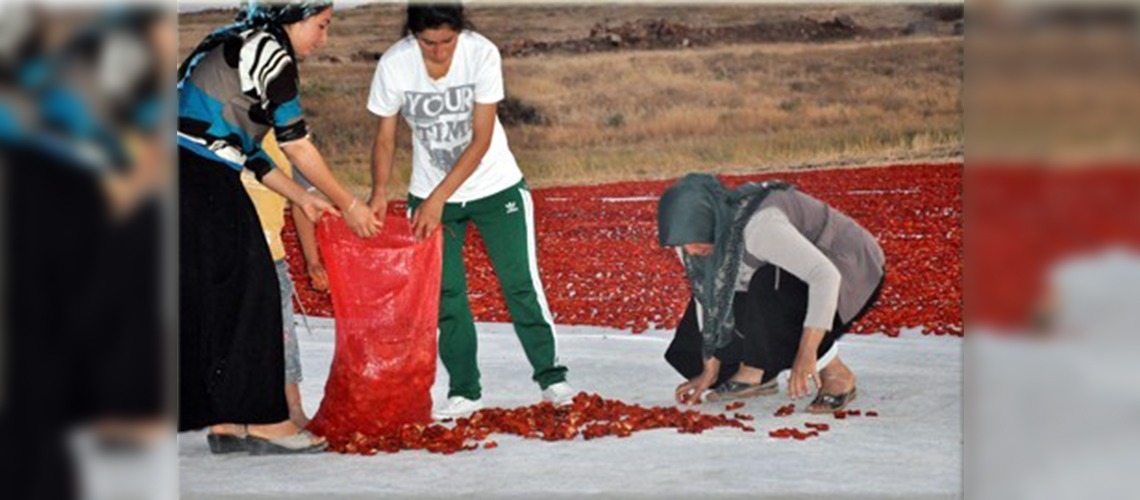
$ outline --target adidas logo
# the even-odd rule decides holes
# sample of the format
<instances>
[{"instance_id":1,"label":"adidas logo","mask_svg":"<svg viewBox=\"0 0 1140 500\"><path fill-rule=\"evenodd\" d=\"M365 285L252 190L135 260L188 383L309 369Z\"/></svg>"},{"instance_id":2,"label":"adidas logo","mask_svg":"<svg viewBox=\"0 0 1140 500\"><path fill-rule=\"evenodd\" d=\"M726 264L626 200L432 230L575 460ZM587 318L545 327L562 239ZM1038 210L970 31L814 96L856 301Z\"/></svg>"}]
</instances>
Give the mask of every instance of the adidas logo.
<instances>
[{"instance_id":1,"label":"adidas logo","mask_svg":"<svg viewBox=\"0 0 1140 500\"><path fill-rule=\"evenodd\" d=\"M513 202L507 202L505 205L506 210L506 214L510 214L513 213L518 212L518 208L517 203L512 201Z\"/></svg>"}]
</instances>

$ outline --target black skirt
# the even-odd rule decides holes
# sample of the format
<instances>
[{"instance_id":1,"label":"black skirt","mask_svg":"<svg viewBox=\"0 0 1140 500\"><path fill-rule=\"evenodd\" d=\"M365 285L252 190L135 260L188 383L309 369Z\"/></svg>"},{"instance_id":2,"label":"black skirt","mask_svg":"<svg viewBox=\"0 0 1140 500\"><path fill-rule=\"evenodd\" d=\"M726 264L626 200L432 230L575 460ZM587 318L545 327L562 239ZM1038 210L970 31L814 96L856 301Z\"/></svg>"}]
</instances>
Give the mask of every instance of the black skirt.
<instances>
[{"instance_id":1,"label":"black skirt","mask_svg":"<svg viewBox=\"0 0 1140 500\"><path fill-rule=\"evenodd\" d=\"M763 382L770 380L784 370L791 368L798 350L807 311L808 285L791 273L772 265L765 265L757 269L751 278L747 292L737 292L734 298L736 334L728 345L718 350L715 355L721 362L721 369L714 387L728 379L738 370L740 362L764 370ZM665 356L666 361L688 380L703 372L702 339L696 315L695 301L691 300ZM875 304L882 286L881 281L872 296L851 322L844 322L836 315L831 329L825 333L817 351L817 359L827 353L838 339Z\"/></svg>"},{"instance_id":2,"label":"black skirt","mask_svg":"<svg viewBox=\"0 0 1140 500\"><path fill-rule=\"evenodd\" d=\"M77 306L72 331L84 333L84 341L75 343L83 354L74 369L86 373L74 381L84 394L75 400L90 412L91 418L112 417L131 419L155 419L165 415L163 391L169 378L163 368L169 340L169 324L163 322L162 311L166 289L160 283L162 258L160 245L162 209L158 199L149 198L136 205L127 216L113 221L101 249L93 247L96 263L86 294L87 300Z\"/></svg>"},{"instance_id":3,"label":"black skirt","mask_svg":"<svg viewBox=\"0 0 1140 500\"><path fill-rule=\"evenodd\" d=\"M0 337L0 373L4 403L0 405L0 480L4 485L4 498L73 498L78 496L75 467L65 437L66 431L96 415L90 403L99 399L92 392L92 380L102 366L99 354L90 350L104 340L100 332L76 319L91 301L102 248L107 246L109 216L97 172L43 148L26 144L4 144L0 149L0 215L3 219L3 286Z\"/></svg>"},{"instance_id":4,"label":"black skirt","mask_svg":"<svg viewBox=\"0 0 1140 500\"><path fill-rule=\"evenodd\" d=\"M279 290L274 265L254 207L240 181L239 172L179 147L179 430L189 430L222 423L265 424L288 420L288 412L284 391L284 360Z\"/></svg>"}]
</instances>

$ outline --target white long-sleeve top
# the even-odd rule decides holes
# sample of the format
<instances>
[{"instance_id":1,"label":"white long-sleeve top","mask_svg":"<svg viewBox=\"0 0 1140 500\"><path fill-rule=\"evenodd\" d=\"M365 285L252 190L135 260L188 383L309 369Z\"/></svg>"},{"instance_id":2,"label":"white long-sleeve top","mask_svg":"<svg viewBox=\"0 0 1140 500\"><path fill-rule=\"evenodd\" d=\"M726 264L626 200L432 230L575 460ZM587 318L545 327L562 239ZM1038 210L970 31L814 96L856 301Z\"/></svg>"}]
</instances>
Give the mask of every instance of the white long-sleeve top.
<instances>
[{"instance_id":1,"label":"white long-sleeve top","mask_svg":"<svg viewBox=\"0 0 1140 500\"><path fill-rule=\"evenodd\" d=\"M750 280L759 264L769 263L787 271L808 284L808 303L804 326L830 330L836 314L842 278L840 272L833 262L810 241L800 233L783 212L775 207L767 207L755 212L743 231L744 254L741 260L741 268L737 283L737 291L746 291Z\"/></svg>"}]
</instances>

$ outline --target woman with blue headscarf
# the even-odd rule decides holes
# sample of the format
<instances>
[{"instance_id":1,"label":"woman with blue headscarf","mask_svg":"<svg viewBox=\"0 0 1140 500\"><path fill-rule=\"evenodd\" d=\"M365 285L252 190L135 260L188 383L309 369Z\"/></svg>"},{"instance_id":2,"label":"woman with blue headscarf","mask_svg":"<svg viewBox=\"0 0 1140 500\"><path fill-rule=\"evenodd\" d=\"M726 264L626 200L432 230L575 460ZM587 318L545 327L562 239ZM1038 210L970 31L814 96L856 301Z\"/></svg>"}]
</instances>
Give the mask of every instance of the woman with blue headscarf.
<instances>
[{"instance_id":1,"label":"woman with blue headscarf","mask_svg":"<svg viewBox=\"0 0 1140 500\"><path fill-rule=\"evenodd\" d=\"M241 170L250 169L264 185L285 196L313 222L334 207L279 171L259 145L271 129L289 160L338 206L350 228L363 238L375 234L380 225L372 211L335 180L311 140L302 112L297 62L324 43L332 14L331 1L286 2L254 2L241 12L237 23L212 32L188 57L178 70L179 126L180 270L179 429L188 430L210 426L208 441L212 452L303 453L323 450L325 443L290 422L285 395L282 315L275 268L254 207L240 181Z\"/></svg>"},{"instance_id":2,"label":"woman with blue headscarf","mask_svg":"<svg viewBox=\"0 0 1140 500\"><path fill-rule=\"evenodd\" d=\"M884 275L884 255L873 235L845 214L781 182L750 183L730 191L713 175L689 174L664 192L658 206L659 243L679 250L694 296L665 357L688 380L677 387L675 395L678 403L699 404L706 390L712 388L708 400L737 399L777 393L776 374L789 369L788 395L796 400L819 391L806 410L815 414L842 410L855 396L855 374L838 358L835 341L875 303Z\"/></svg>"}]
</instances>

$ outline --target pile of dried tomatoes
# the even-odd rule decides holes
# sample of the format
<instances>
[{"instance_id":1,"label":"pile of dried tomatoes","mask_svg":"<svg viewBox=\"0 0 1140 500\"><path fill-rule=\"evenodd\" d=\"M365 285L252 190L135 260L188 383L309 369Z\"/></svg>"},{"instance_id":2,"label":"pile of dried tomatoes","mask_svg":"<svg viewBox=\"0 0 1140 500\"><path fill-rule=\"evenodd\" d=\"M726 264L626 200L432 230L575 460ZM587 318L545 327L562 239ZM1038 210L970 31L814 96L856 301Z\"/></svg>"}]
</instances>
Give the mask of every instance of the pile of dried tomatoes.
<instances>
[{"instance_id":1,"label":"pile of dried tomatoes","mask_svg":"<svg viewBox=\"0 0 1140 500\"><path fill-rule=\"evenodd\" d=\"M433 453L450 454L478 449L481 441L485 449L495 448L499 443L486 440L490 435L503 434L548 441L574 440L580 436L586 440L611 436L623 438L640 431L673 427L680 433L698 434L717 427L737 428L745 432L755 432L754 428L744 424L741 418L706 414L693 410L684 410L674 407L647 407L604 398L596 394L579 393L567 407L556 407L547 402L511 409L491 408L478 411L469 418L460 418L453 422L426 424L408 424L373 435L352 431L331 429L326 434L332 452L372 455L382 452L393 453L403 450L425 450Z\"/></svg>"}]
</instances>

